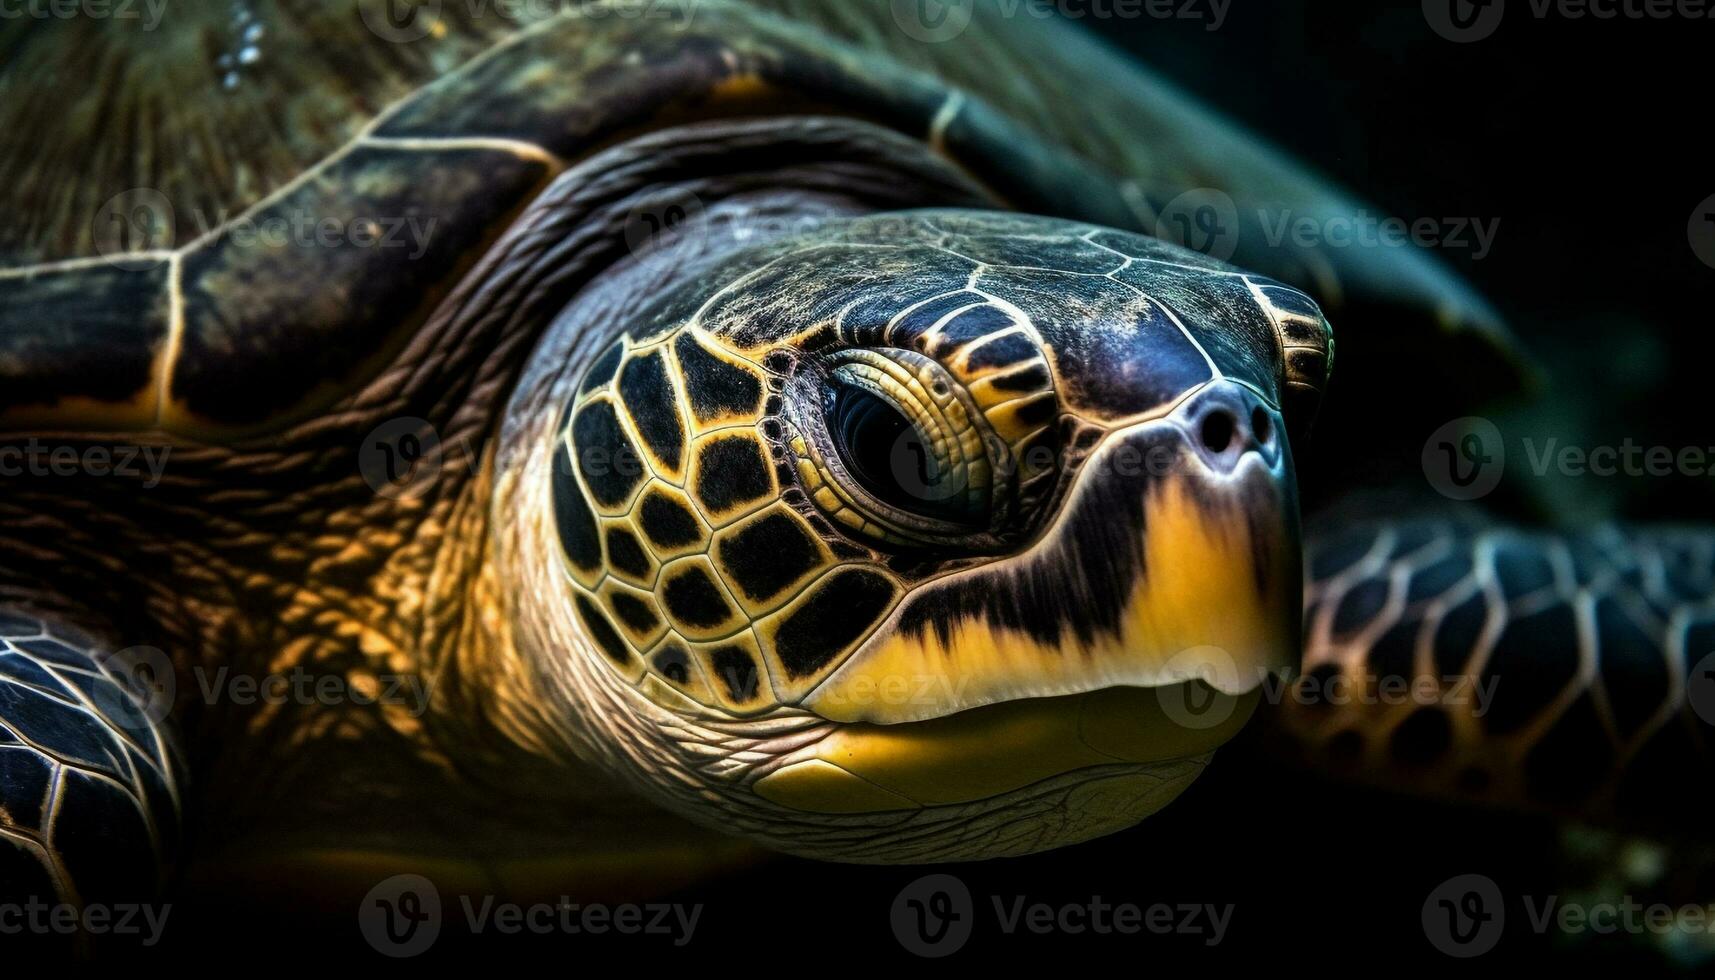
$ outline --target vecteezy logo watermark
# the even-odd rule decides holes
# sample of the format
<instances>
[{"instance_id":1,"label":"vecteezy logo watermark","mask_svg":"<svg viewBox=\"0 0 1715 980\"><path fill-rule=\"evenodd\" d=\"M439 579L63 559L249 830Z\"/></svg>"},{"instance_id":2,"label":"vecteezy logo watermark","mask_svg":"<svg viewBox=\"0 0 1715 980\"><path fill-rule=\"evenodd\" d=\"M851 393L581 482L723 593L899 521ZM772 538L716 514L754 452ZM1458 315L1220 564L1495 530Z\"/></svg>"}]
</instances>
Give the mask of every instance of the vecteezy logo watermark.
<instances>
[{"instance_id":1,"label":"vecteezy logo watermark","mask_svg":"<svg viewBox=\"0 0 1715 980\"><path fill-rule=\"evenodd\" d=\"M111 265L125 271L142 271L155 267L166 260L159 252L172 248L176 239L176 212L166 194L152 188L133 188L108 199L96 213L92 227L92 240L96 250Z\"/></svg>"},{"instance_id":2,"label":"vecteezy logo watermark","mask_svg":"<svg viewBox=\"0 0 1715 980\"><path fill-rule=\"evenodd\" d=\"M1238 247L1240 232L1238 209L1233 199L1225 192L1212 188L1196 188L1180 194L1167 203L1158 213L1154 231L1157 237L1221 261L1230 260Z\"/></svg>"},{"instance_id":3,"label":"vecteezy logo watermark","mask_svg":"<svg viewBox=\"0 0 1715 980\"><path fill-rule=\"evenodd\" d=\"M891 0L891 13L896 24L910 37L920 42L935 43L950 41L965 32L974 16L975 0Z\"/></svg>"},{"instance_id":4,"label":"vecteezy logo watermark","mask_svg":"<svg viewBox=\"0 0 1715 980\"><path fill-rule=\"evenodd\" d=\"M1448 40L1458 43L1468 43L1485 39L1497 31L1505 12L1505 0L1422 0L1422 9L1426 21L1437 34Z\"/></svg>"},{"instance_id":5,"label":"vecteezy logo watermark","mask_svg":"<svg viewBox=\"0 0 1715 980\"><path fill-rule=\"evenodd\" d=\"M504 902L492 896L459 895L457 903L470 934L597 935L637 936L669 942L679 948L693 940L704 906L673 903L629 904L580 904L562 896L557 902L524 904ZM435 944L443 927L443 903L437 887L423 875L401 874L382 881L365 896L358 910L359 930L371 946L388 957L403 958L419 955Z\"/></svg>"},{"instance_id":6,"label":"vecteezy logo watermark","mask_svg":"<svg viewBox=\"0 0 1715 980\"><path fill-rule=\"evenodd\" d=\"M1425 442L1421 456L1422 468L1431 486L1450 499L1465 501L1486 496L1498 486L1505 469L1505 447L1499 428L1488 419L1472 416L1453 420L1438 428Z\"/></svg>"},{"instance_id":7,"label":"vecteezy logo watermark","mask_svg":"<svg viewBox=\"0 0 1715 980\"><path fill-rule=\"evenodd\" d=\"M150 646L132 646L117 651L102 659L103 667L114 680L115 685L96 685L90 694L95 708L116 725L134 732L146 731L166 718L176 702L177 680L174 664L164 651Z\"/></svg>"},{"instance_id":8,"label":"vecteezy logo watermark","mask_svg":"<svg viewBox=\"0 0 1715 980\"><path fill-rule=\"evenodd\" d=\"M1504 904L1499 887L1491 878L1478 874L1465 874L1447 880L1431 892L1423 904L1421 918L1425 935L1434 947L1450 957L1465 958L1479 956L1493 949L1500 939L1505 923Z\"/></svg>"},{"instance_id":9,"label":"vecteezy logo watermark","mask_svg":"<svg viewBox=\"0 0 1715 980\"><path fill-rule=\"evenodd\" d=\"M435 30L440 21L441 0L376 0L359 5L360 15L371 32L386 41L394 43L407 43L425 38Z\"/></svg>"},{"instance_id":10,"label":"vecteezy logo watermark","mask_svg":"<svg viewBox=\"0 0 1715 980\"><path fill-rule=\"evenodd\" d=\"M628 213L623 232L628 249L635 255L658 248L699 243L690 236L706 236L707 230L703 220L705 211L703 203L695 194L679 189L673 189L640 202Z\"/></svg>"},{"instance_id":11,"label":"vecteezy logo watermark","mask_svg":"<svg viewBox=\"0 0 1715 980\"><path fill-rule=\"evenodd\" d=\"M82 905L48 902L33 897L23 902L0 903L0 935L76 935L130 937L139 938L142 946L153 947L159 942L171 912L171 905L86 903Z\"/></svg>"},{"instance_id":12,"label":"vecteezy logo watermark","mask_svg":"<svg viewBox=\"0 0 1715 980\"><path fill-rule=\"evenodd\" d=\"M1715 651L1703 656L1692 668L1687 679L1687 698L1694 711L1705 724L1715 727Z\"/></svg>"},{"instance_id":13,"label":"vecteezy logo watermark","mask_svg":"<svg viewBox=\"0 0 1715 980\"><path fill-rule=\"evenodd\" d=\"M890 911L890 920L896 938L906 950L925 958L939 958L954 954L969 941L974 922L974 907L969 889L959 878L946 874L931 874L911 882L896 896Z\"/></svg>"},{"instance_id":14,"label":"vecteezy logo watermark","mask_svg":"<svg viewBox=\"0 0 1715 980\"><path fill-rule=\"evenodd\" d=\"M358 463L360 474L375 493L386 498L409 500L424 496L447 468L451 453L451 465L473 471L477 464L477 451L468 438L455 439L450 450L432 423L418 417L400 417L383 422L365 436L359 448Z\"/></svg>"},{"instance_id":15,"label":"vecteezy logo watermark","mask_svg":"<svg viewBox=\"0 0 1715 980\"><path fill-rule=\"evenodd\" d=\"M161 22L167 6L167 0L0 0L0 20L24 19L43 20L66 20L82 18L96 20L138 20L142 31L154 31Z\"/></svg>"},{"instance_id":16,"label":"vecteezy logo watermark","mask_svg":"<svg viewBox=\"0 0 1715 980\"><path fill-rule=\"evenodd\" d=\"M169 446L105 445L45 445L35 436L20 443L0 446L0 477L59 477L84 476L103 478L113 477L138 480L143 489L152 489L160 484L171 452Z\"/></svg>"},{"instance_id":17,"label":"vecteezy logo watermark","mask_svg":"<svg viewBox=\"0 0 1715 980\"><path fill-rule=\"evenodd\" d=\"M1710 267L1715 269L1715 194L1703 199L1694 210L1688 224L1687 233L1692 250L1701 262Z\"/></svg>"},{"instance_id":18,"label":"vecteezy logo watermark","mask_svg":"<svg viewBox=\"0 0 1715 980\"><path fill-rule=\"evenodd\" d=\"M358 456L360 473L373 491L384 497L410 499L421 495L440 473L441 460L439 435L434 426L422 418L405 417L388 420L364 436Z\"/></svg>"},{"instance_id":19,"label":"vecteezy logo watermark","mask_svg":"<svg viewBox=\"0 0 1715 980\"><path fill-rule=\"evenodd\" d=\"M412 957L428 950L440 935L442 913L439 892L432 882L420 875L402 874L387 878L371 889L361 902L358 914L360 931L370 946L384 955L397 958Z\"/></svg>"},{"instance_id":20,"label":"vecteezy logo watermark","mask_svg":"<svg viewBox=\"0 0 1715 980\"><path fill-rule=\"evenodd\" d=\"M1168 719L1186 729L1205 730L1217 727L1230 719L1240 703L1240 698L1225 692L1235 689L1240 682L1240 670L1236 661L1225 649L1212 646L1200 646L1183 650L1169 659L1162 667L1162 678L1176 682L1162 684L1155 689L1163 711Z\"/></svg>"},{"instance_id":21,"label":"vecteezy logo watermark","mask_svg":"<svg viewBox=\"0 0 1715 980\"><path fill-rule=\"evenodd\" d=\"M981 910L992 911L994 923L1002 934L1135 935L1139 934L1200 936L1209 947L1222 942L1231 924L1234 905L1112 903L1097 895L1086 901L1055 903L1033 901L1026 895L991 895ZM980 911L964 881L950 874L931 874L912 881L896 897L889 912L894 934L904 949L929 959L953 955L968 942Z\"/></svg>"}]
</instances>

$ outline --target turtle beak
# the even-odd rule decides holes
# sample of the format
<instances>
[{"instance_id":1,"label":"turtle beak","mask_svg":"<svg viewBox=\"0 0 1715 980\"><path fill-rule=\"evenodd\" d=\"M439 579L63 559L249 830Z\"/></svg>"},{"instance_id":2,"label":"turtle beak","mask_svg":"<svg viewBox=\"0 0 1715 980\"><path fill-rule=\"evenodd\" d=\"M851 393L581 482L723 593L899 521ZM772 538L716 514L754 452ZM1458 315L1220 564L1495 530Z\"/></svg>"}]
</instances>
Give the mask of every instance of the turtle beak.
<instances>
[{"instance_id":1,"label":"turtle beak","mask_svg":"<svg viewBox=\"0 0 1715 980\"><path fill-rule=\"evenodd\" d=\"M1082 463L1059 517L1030 549L1015 557L949 576L915 592L870 642L805 698L805 706L834 721L886 724L922 721L1001 702L1075 695L1111 688L1202 684L1225 696L1250 698L1269 676L1296 664L1300 641L1301 565L1298 507L1291 456L1278 408L1248 386L1219 377L1196 387L1164 415L1110 431Z\"/></svg>"}]
</instances>

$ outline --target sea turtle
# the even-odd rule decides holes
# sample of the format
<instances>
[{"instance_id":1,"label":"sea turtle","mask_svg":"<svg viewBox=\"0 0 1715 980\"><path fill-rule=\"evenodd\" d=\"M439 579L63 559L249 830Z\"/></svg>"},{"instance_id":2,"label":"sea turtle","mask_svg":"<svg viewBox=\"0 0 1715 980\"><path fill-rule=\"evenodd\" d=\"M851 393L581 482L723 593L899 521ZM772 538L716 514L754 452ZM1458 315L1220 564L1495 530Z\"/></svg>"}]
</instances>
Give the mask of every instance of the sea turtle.
<instances>
[{"instance_id":1,"label":"sea turtle","mask_svg":"<svg viewBox=\"0 0 1715 980\"><path fill-rule=\"evenodd\" d=\"M1657 751L1670 763L1707 736L1685 695L1690 653L1715 646L1708 610L1715 540L1700 531L1548 534L1439 518L1340 524L1301 561L1299 474L1317 504L1361 462L1377 473L1416 472L1425 422L1527 384L1530 370L1491 309L1416 249L1302 247L1266 234L1268 216L1340 217L1356 203L1077 30L983 4L776 0L527 5L503 19L481 4L376 2L294 8L241 4L169 9L153 29L120 18L3 27L0 448L0 892L86 903L153 889L177 853L202 880L304 873L370 884L394 869L497 888L687 874L748 852L682 819L797 854L842 861L914 862L1030 853L1129 827L1179 794L1262 701L1318 754L1439 791L1533 798ZM1305 628L1311 679L1403 671L1505 678L1491 711L1293 702L1274 686L1299 663ZM1334 365L1336 322L1342 375L1313 447L1307 442Z\"/></svg>"}]
</instances>

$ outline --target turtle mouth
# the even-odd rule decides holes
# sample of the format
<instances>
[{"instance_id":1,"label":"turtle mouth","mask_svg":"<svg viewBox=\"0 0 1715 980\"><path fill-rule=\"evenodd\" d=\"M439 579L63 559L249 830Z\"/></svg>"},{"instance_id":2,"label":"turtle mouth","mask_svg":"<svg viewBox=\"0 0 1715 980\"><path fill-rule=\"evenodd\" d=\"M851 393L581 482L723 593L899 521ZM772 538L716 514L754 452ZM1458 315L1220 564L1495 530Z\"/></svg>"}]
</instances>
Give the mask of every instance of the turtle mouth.
<instances>
[{"instance_id":1,"label":"turtle mouth","mask_svg":"<svg viewBox=\"0 0 1715 980\"><path fill-rule=\"evenodd\" d=\"M1172 414L1112 433L1085 461L1059 518L1030 549L1017 556L946 576L917 589L864 646L805 697L803 706L835 722L883 725L922 722L1008 702L1084 694L1122 687L1157 688L1196 680L1225 695L1245 695L1297 663L1301 639L1301 560L1297 505L1290 456L1273 409L1229 384L1186 399Z\"/></svg>"},{"instance_id":2,"label":"turtle mouth","mask_svg":"<svg viewBox=\"0 0 1715 980\"><path fill-rule=\"evenodd\" d=\"M1262 698L1259 689L1240 695L1225 694L1198 679L1152 688L1125 687L990 705L931 720L896 725L858 724L841 726L825 738L782 759L754 783L754 791L763 799L795 810L828 814L870 813L981 803L1069 773L1087 770L1153 772L1172 775L1187 785L1213 750L1239 732ZM1175 797L1180 786L1153 799L1150 813Z\"/></svg>"}]
</instances>

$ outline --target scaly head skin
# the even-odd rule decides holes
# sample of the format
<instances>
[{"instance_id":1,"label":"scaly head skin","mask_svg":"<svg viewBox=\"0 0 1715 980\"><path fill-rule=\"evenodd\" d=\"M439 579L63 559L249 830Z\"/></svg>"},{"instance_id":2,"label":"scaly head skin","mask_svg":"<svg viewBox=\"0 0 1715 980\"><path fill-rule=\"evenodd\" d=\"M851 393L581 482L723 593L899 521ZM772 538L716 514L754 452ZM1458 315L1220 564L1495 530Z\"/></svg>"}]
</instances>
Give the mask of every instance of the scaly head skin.
<instances>
[{"instance_id":1,"label":"scaly head skin","mask_svg":"<svg viewBox=\"0 0 1715 980\"><path fill-rule=\"evenodd\" d=\"M507 613L510 654L535 678L572 747L689 816L800 854L854 861L928 861L1036 852L1127 827L1171 801L1248 717L1265 674L1295 662L1300 629L1297 500L1282 397L1302 416L1327 373L1329 332L1315 306L1299 292L1139 236L1056 220L974 211L912 211L826 221L811 233L719 255L675 272L598 337L576 302L551 328L508 410L495 465L494 562Z\"/></svg>"}]
</instances>

